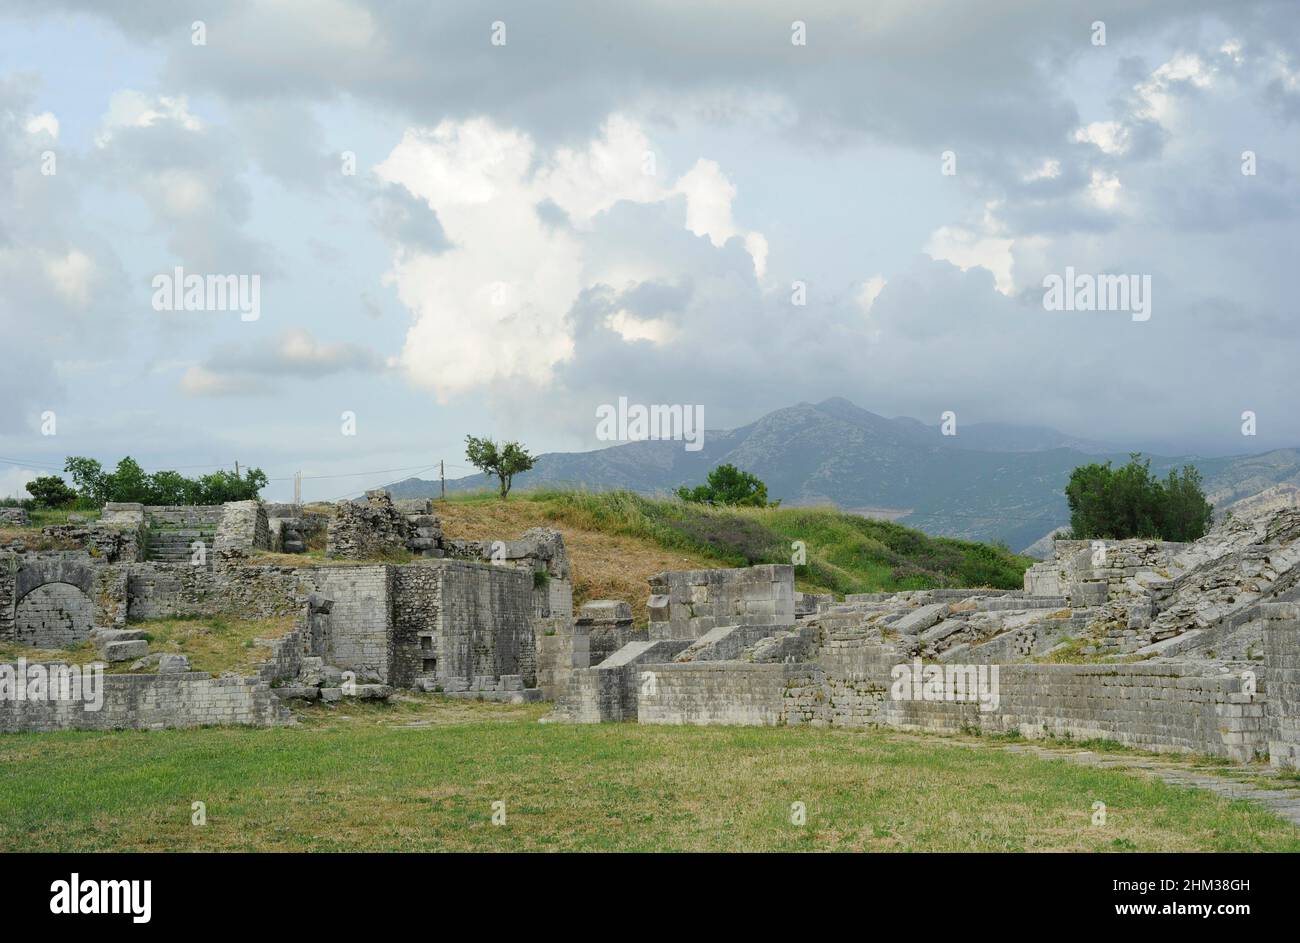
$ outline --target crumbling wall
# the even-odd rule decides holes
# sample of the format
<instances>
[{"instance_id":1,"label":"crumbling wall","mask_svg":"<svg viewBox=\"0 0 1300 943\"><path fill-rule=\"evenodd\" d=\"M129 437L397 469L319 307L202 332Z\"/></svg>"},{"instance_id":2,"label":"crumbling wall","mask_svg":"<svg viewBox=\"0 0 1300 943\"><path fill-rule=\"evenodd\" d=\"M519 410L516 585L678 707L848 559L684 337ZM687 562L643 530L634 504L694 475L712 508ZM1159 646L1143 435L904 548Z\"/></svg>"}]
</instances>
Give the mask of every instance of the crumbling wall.
<instances>
[{"instance_id":1,"label":"crumbling wall","mask_svg":"<svg viewBox=\"0 0 1300 943\"><path fill-rule=\"evenodd\" d=\"M441 533L437 521L431 514L429 502L422 502L422 510L409 514L395 505L386 490L367 491L365 505L343 500L337 504L334 517L328 524L326 557L337 559L375 559L398 556L407 552L437 556Z\"/></svg>"},{"instance_id":2,"label":"crumbling wall","mask_svg":"<svg viewBox=\"0 0 1300 943\"><path fill-rule=\"evenodd\" d=\"M222 505L216 523L214 547L218 562L226 563L241 560L254 550L271 550L270 528L265 508L258 500L231 502Z\"/></svg>"},{"instance_id":3,"label":"crumbling wall","mask_svg":"<svg viewBox=\"0 0 1300 943\"><path fill-rule=\"evenodd\" d=\"M664 572L650 578L651 595L648 605L650 639L695 639L720 626L769 624L793 626L795 621L794 600L794 568L789 565L761 565L742 569L725 569Z\"/></svg>"}]
</instances>

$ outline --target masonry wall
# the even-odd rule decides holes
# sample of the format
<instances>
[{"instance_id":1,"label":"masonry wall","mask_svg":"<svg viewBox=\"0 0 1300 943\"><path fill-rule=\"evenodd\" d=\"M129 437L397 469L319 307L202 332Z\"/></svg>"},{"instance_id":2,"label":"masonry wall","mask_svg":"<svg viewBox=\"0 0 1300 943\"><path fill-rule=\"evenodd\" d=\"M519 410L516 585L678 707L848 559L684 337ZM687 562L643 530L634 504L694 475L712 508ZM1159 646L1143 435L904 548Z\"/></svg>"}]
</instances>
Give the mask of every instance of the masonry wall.
<instances>
[{"instance_id":1,"label":"masonry wall","mask_svg":"<svg viewBox=\"0 0 1300 943\"><path fill-rule=\"evenodd\" d=\"M1295 603L1267 603L1260 607L1262 613L1269 714L1268 721L1268 745L1271 765L1294 769L1300 768L1300 606Z\"/></svg>"},{"instance_id":2,"label":"masonry wall","mask_svg":"<svg viewBox=\"0 0 1300 943\"><path fill-rule=\"evenodd\" d=\"M330 628L325 657L327 663L356 673L359 681L390 683L393 653L392 640L394 604L393 567L381 565L318 567L311 572L318 593L335 601L329 619Z\"/></svg>"},{"instance_id":3,"label":"masonry wall","mask_svg":"<svg viewBox=\"0 0 1300 943\"><path fill-rule=\"evenodd\" d=\"M150 526L174 528L191 528L214 527L221 522L223 514L223 505L197 506L142 506L142 512L145 520ZM131 507L128 505L118 505L114 507Z\"/></svg>"},{"instance_id":4,"label":"masonry wall","mask_svg":"<svg viewBox=\"0 0 1300 943\"><path fill-rule=\"evenodd\" d=\"M1017 732L1026 737L1049 736L1077 739L1103 738L1137 748L1160 752L1195 751L1245 762L1267 754L1268 730L1263 693L1244 694L1241 675L1209 673L1203 665L1152 662L1129 664L1070 665L1000 665L1000 703L995 710L981 712L976 704L886 699L881 704L881 720L890 726L935 731L953 731L969 728L998 733Z\"/></svg>"},{"instance_id":5,"label":"masonry wall","mask_svg":"<svg viewBox=\"0 0 1300 943\"><path fill-rule=\"evenodd\" d=\"M648 605L650 639L696 639L719 626L768 624L794 625L794 567L787 565L763 565L742 569L725 569L664 572L651 578L651 595Z\"/></svg>"},{"instance_id":6,"label":"masonry wall","mask_svg":"<svg viewBox=\"0 0 1300 943\"><path fill-rule=\"evenodd\" d=\"M127 617L127 565L106 563L82 551L33 554L0 554L0 640L45 645L71 644L85 639L93 627L123 627Z\"/></svg>"},{"instance_id":7,"label":"masonry wall","mask_svg":"<svg viewBox=\"0 0 1300 943\"><path fill-rule=\"evenodd\" d=\"M513 567L444 559L436 563L414 565L398 569L399 590L395 644L395 683L405 684L424 673L422 665L429 655L419 642L421 633L431 632L437 661L436 680L498 678L502 675L521 675L525 687L535 687L537 675L537 651L534 630L533 578L531 571Z\"/></svg>"},{"instance_id":8,"label":"masonry wall","mask_svg":"<svg viewBox=\"0 0 1300 943\"><path fill-rule=\"evenodd\" d=\"M290 715L263 680L243 678L211 678L202 672L170 674L107 674L103 676L104 698L99 711L87 710L83 701L0 699L0 732L45 732L59 730L157 729L209 725L239 725L270 726L288 722Z\"/></svg>"},{"instance_id":9,"label":"masonry wall","mask_svg":"<svg viewBox=\"0 0 1300 943\"><path fill-rule=\"evenodd\" d=\"M315 584L315 568L256 566L225 567L217 570L185 563L138 563L127 566L127 593L131 619L145 619L234 613L249 618L265 618L299 612Z\"/></svg>"},{"instance_id":10,"label":"masonry wall","mask_svg":"<svg viewBox=\"0 0 1300 943\"><path fill-rule=\"evenodd\" d=\"M783 723L783 704L788 678L808 674L808 666L735 662L699 662L644 665L638 669L641 675L636 717L640 723L667 724L773 726Z\"/></svg>"}]
</instances>

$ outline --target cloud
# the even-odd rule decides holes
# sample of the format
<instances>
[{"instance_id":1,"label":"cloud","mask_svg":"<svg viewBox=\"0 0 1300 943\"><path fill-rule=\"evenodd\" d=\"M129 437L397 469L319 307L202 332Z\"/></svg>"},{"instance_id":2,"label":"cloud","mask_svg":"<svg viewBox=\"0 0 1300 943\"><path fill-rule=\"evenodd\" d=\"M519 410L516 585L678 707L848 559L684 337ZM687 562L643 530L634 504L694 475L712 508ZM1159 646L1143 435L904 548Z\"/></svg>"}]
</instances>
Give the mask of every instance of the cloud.
<instances>
[{"instance_id":1,"label":"cloud","mask_svg":"<svg viewBox=\"0 0 1300 943\"><path fill-rule=\"evenodd\" d=\"M614 115L585 147L541 151L527 134L482 119L407 130L397 148L374 169L380 181L401 186L435 213L450 247L433 254L403 242L389 275L403 304L416 316L397 361L413 383L431 389L441 398L514 380L545 387L557 366L573 355L573 329L568 312L583 290L600 283L627 288L656 278L664 267L656 251L646 252L639 236L618 255L594 236L606 215L622 204L670 204L682 215L680 225L720 248L738 235L750 250L755 271L762 271L767 247L758 233L741 233L731 216L735 190L716 163L704 159L672 183L663 182L647 135L634 123ZM672 333L667 322L610 312L624 340L662 342Z\"/></svg>"},{"instance_id":2,"label":"cloud","mask_svg":"<svg viewBox=\"0 0 1300 943\"><path fill-rule=\"evenodd\" d=\"M307 330L297 329L283 333L268 345L233 344L221 346L204 363L189 365L179 382L181 390L191 396L247 396L265 394L273 389L275 381L285 378L314 380L346 372L379 373L385 368L384 360L374 351L358 344L342 342L330 343L318 341Z\"/></svg>"}]
</instances>

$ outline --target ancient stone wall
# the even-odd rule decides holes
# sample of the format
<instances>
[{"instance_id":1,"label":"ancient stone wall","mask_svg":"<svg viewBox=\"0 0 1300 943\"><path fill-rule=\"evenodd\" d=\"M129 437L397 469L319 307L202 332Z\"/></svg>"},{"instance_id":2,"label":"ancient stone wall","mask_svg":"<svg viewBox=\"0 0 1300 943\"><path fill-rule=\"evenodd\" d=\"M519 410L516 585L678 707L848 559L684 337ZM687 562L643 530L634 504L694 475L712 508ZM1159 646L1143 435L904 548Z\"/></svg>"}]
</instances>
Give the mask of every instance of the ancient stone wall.
<instances>
[{"instance_id":1,"label":"ancient stone wall","mask_svg":"<svg viewBox=\"0 0 1300 943\"><path fill-rule=\"evenodd\" d=\"M251 501L230 502L220 507L220 514L217 519L214 546L218 561L230 561L244 557L254 550L271 550L271 538L266 510L259 501Z\"/></svg>"},{"instance_id":2,"label":"ancient stone wall","mask_svg":"<svg viewBox=\"0 0 1300 943\"><path fill-rule=\"evenodd\" d=\"M792 626L795 622L793 567L788 565L763 565L742 569L727 569L665 572L651 577L651 596L648 604L650 639L697 639L710 630L721 626L771 624Z\"/></svg>"},{"instance_id":3,"label":"ancient stone wall","mask_svg":"<svg viewBox=\"0 0 1300 943\"><path fill-rule=\"evenodd\" d=\"M129 609L131 619L148 619L225 614L235 614L248 618L268 618L300 611L315 584L312 568L261 566L231 566L218 571L185 563L141 563L127 566Z\"/></svg>"},{"instance_id":4,"label":"ancient stone wall","mask_svg":"<svg viewBox=\"0 0 1300 943\"><path fill-rule=\"evenodd\" d=\"M1024 589L1026 593L1039 596L1061 596L1074 606L1102 605L1111 597L1125 592L1126 581L1141 571L1164 572L1177 553L1188 544L1142 539L1122 540L1055 540L1052 560L1032 565L1024 575Z\"/></svg>"},{"instance_id":5,"label":"ancient stone wall","mask_svg":"<svg viewBox=\"0 0 1300 943\"><path fill-rule=\"evenodd\" d=\"M332 559L374 559L388 557L407 552L407 544L413 535L405 515L394 505L388 493L382 490L366 492L366 504L344 501L337 503L334 517L328 524L326 556Z\"/></svg>"},{"instance_id":6,"label":"ancient stone wall","mask_svg":"<svg viewBox=\"0 0 1300 943\"><path fill-rule=\"evenodd\" d=\"M225 505L212 505L152 506L140 505L145 523L150 526L164 528L198 529L215 527L222 521ZM131 505L110 505L105 506L106 511L111 507L115 511L114 520L122 513L121 509L135 507ZM258 502L238 502L242 504L255 504ZM106 519L101 515L101 522Z\"/></svg>"},{"instance_id":7,"label":"ancient stone wall","mask_svg":"<svg viewBox=\"0 0 1300 943\"><path fill-rule=\"evenodd\" d=\"M501 676L520 676L525 687L535 687L537 671L531 573L516 567L448 560L396 568L396 614L394 638L394 683L410 686L423 679L448 691L494 690Z\"/></svg>"},{"instance_id":8,"label":"ancient stone wall","mask_svg":"<svg viewBox=\"0 0 1300 943\"><path fill-rule=\"evenodd\" d=\"M20 700L0 697L0 732L32 731L183 728L207 725L241 725L270 726L289 722L290 716L264 680L232 677L211 678L203 672L157 674L103 674L103 702L100 710L89 710L83 700Z\"/></svg>"},{"instance_id":9,"label":"ancient stone wall","mask_svg":"<svg viewBox=\"0 0 1300 943\"><path fill-rule=\"evenodd\" d=\"M1292 602L1262 604L1264 646L1268 695L1268 746L1271 765L1294 769L1300 768L1300 606Z\"/></svg>"},{"instance_id":10,"label":"ancient stone wall","mask_svg":"<svg viewBox=\"0 0 1300 943\"><path fill-rule=\"evenodd\" d=\"M1201 665L1153 662L1130 664L1071 665L1001 665L999 673L999 704L995 710L983 711L976 704L926 700L883 700L882 721L891 726L936 731L953 731L968 728L995 733L1017 732L1026 737L1049 736L1082 739L1100 738L1151 751L1187 751L1226 757L1243 762L1264 756L1267 751L1267 726L1263 693L1244 694L1242 676L1210 670Z\"/></svg>"},{"instance_id":11,"label":"ancient stone wall","mask_svg":"<svg viewBox=\"0 0 1300 943\"><path fill-rule=\"evenodd\" d=\"M88 637L92 627L111 628L124 626L127 616L127 565L111 564L80 551L31 554L0 554L0 640L56 647L78 642Z\"/></svg>"},{"instance_id":12,"label":"ancient stone wall","mask_svg":"<svg viewBox=\"0 0 1300 943\"><path fill-rule=\"evenodd\" d=\"M25 527L30 525L30 518L26 509L22 508L0 507L0 526L11 527Z\"/></svg>"},{"instance_id":13,"label":"ancient stone wall","mask_svg":"<svg viewBox=\"0 0 1300 943\"><path fill-rule=\"evenodd\" d=\"M774 726L783 722L784 697L789 677L807 675L809 668L803 665L757 664L738 662L699 662L641 666L636 718L640 723L661 724L726 724L756 726Z\"/></svg>"},{"instance_id":14,"label":"ancient stone wall","mask_svg":"<svg viewBox=\"0 0 1300 943\"><path fill-rule=\"evenodd\" d=\"M329 664L355 672L359 682L389 683L393 656L394 568L386 565L319 567L305 575L314 582L316 592L334 601L330 616L329 642L324 657Z\"/></svg>"}]
</instances>

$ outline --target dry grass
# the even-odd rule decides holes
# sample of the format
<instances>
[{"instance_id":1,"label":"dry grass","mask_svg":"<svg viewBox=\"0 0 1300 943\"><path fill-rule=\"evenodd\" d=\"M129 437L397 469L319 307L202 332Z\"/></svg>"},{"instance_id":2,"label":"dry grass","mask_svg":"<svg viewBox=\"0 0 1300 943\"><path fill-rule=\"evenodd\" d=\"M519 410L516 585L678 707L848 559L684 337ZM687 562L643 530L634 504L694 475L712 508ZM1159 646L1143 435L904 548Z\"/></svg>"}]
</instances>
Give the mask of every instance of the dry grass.
<instances>
[{"instance_id":1,"label":"dry grass","mask_svg":"<svg viewBox=\"0 0 1300 943\"><path fill-rule=\"evenodd\" d=\"M255 644L254 639L276 639L295 627L297 616L287 616L268 619L241 619L228 616L201 617L153 620L131 624L131 628L145 631L150 644L150 654L163 653L184 654L188 656L193 670L211 672L214 676L226 671L250 674L269 657L270 647ZM38 649L14 643L0 643L0 662L10 662L24 657L28 662L65 662L71 664L88 664L102 660L92 642L86 641L67 649ZM106 664L105 670L110 673L130 673L133 661Z\"/></svg>"},{"instance_id":2,"label":"dry grass","mask_svg":"<svg viewBox=\"0 0 1300 943\"><path fill-rule=\"evenodd\" d=\"M136 624L131 627L142 629L150 636L150 653L186 654L193 670L210 672L215 675L228 671L249 675L270 656L270 648L254 643L258 639L274 640L292 630L299 617L291 615L266 619L244 619L222 616L153 620Z\"/></svg>"},{"instance_id":3,"label":"dry grass","mask_svg":"<svg viewBox=\"0 0 1300 943\"><path fill-rule=\"evenodd\" d=\"M726 565L690 551L664 549L643 538L611 534L554 519L546 503L526 500L456 501L435 502L435 514L440 518L444 533L449 537L472 540L514 539L531 527L557 527L562 530L572 569L576 607L589 600L609 598L631 603L635 623L642 626L647 620L648 577L665 570L717 568Z\"/></svg>"}]
</instances>

